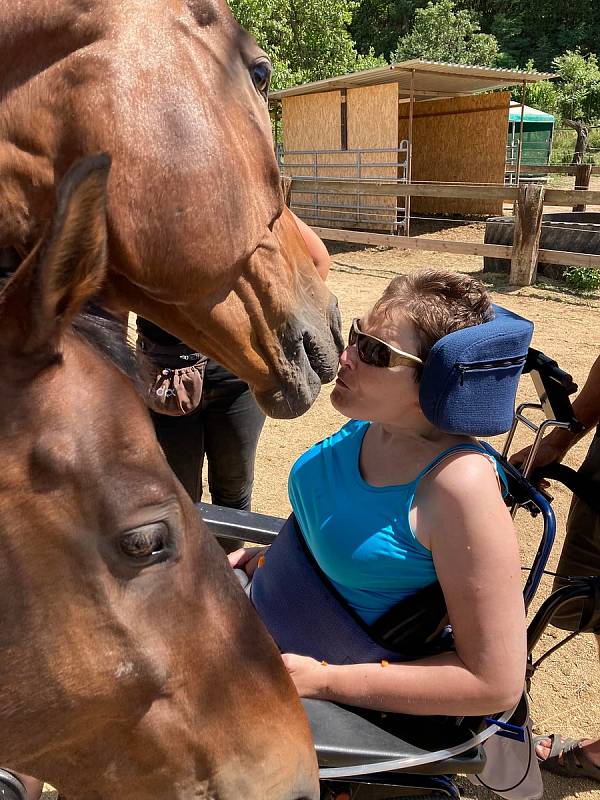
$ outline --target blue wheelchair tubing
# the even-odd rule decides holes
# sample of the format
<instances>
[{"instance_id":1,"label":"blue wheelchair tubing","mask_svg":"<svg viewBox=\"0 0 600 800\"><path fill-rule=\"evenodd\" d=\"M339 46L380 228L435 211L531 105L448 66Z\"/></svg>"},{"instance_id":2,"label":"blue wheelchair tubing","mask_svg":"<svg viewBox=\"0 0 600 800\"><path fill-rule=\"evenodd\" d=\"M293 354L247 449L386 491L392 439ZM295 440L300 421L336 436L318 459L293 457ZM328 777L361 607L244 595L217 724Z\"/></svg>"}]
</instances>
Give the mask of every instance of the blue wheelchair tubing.
<instances>
[{"instance_id":1,"label":"blue wheelchair tubing","mask_svg":"<svg viewBox=\"0 0 600 800\"><path fill-rule=\"evenodd\" d=\"M543 521L543 530L539 547L523 591L526 610L528 608L538 588L554 544L556 531L556 518L550 503L544 495L537 489L511 464L502 458L501 462L503 470L521 483L526 481L529 499L540 511ZM500 454L495 455L500 459Z\"/></svg>"},{"instance_id":2,"label":"blue wheelchair tubing","mask_svg":"<svg viewBox=\"0 0 600 800\"><path fill-rule=\"evenodd\" d=\"M544 569L554 544L556 529L556 521L554 513L547 499L538 491L538 490L534 489L531 492L531 498L542 514L544 526L541 542L524 589L524 597L527 610L536 592L542 577L544 573Z\"/></svg>"}]
</instances>

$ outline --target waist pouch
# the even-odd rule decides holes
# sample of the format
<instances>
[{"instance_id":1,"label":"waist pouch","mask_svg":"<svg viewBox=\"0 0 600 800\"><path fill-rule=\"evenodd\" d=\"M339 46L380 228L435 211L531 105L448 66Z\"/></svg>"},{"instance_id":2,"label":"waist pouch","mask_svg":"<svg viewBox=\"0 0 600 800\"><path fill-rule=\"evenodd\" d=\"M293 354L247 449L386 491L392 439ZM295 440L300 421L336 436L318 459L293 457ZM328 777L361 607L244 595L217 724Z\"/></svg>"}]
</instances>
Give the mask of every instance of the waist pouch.
<instances>
[{"instance_id":1,"label":"waist pouch","mask_svg":"<svg viewBox=\"0 0 600 800\"><path fill-rule=\"evenodd\" d=\"M266 553L264 565L256 570L251 587L250 597L263 622L282 652L291 652L335 664L367 663L382 661L407 661L452 649L452 638L447 623L445 602L438 582L433 583L400 602L369 626L354 612L323 573L310 551L292 514Z\"/></svg>"},{"instance_id":2,"label":"waist pouch","mask_svg":"<svg viewBox=\"0 0 600 800\"><path fill-rule=\"evenodd\" d=\"M205 368L208 360L206 356L192 351L183 343L172 345L158 344L139 333L137 341L137 347L149 364L145 398L147 406L154 412L172 416L184 416L194 411L201 403Z\"/></svg>"}]
</instances>

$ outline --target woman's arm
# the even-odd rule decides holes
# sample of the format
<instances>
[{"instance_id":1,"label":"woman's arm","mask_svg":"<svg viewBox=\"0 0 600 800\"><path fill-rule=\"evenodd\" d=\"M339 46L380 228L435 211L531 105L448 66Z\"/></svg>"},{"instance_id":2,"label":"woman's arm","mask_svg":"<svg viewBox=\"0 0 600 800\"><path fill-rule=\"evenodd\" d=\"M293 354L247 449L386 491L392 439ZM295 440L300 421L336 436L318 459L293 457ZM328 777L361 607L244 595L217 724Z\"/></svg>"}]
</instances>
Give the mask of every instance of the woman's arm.
<instances>
[{"instance_id":1,"label":"woman's arm","mask_svg":"<svg viewBox=\"0 0 600 800\"><path fill-rule=\"evenodd\" d=\"M318 235L305 223L296 215L290 211L297 225L317 271L321 278L325 281L329 271L331 263L331 259L325 245Z\"/></svg>"},{"instance_id":2,"label":"woman's arm","mask_svg":"<svg viewBox=\"0 0 600 800\"><path fill-rule=\"evenodd\" d=\"M511 518L499 494L497 480L491 465L475 454L465 454L445 463L417 496L417 531L430 542L437 573L444 593L455 638L456 651L405 663L394 664L326 665L294 655L285 655L284 659L300 694L393 712L421 714L476 715L506 710L516 703L523 690L526 660L526 632L518 550Z\"/></svg>"}]
</instances>

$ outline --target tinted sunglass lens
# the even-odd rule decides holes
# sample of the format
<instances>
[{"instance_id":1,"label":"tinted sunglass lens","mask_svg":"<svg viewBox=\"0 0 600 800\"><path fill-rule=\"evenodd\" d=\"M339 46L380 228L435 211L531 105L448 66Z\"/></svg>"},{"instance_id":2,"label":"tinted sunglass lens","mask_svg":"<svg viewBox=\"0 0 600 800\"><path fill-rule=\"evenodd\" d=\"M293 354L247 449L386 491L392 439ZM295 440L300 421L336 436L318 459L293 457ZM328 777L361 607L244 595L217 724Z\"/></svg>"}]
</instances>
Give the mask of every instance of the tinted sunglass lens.
<instances>
[{"instance_id":1,"label":"tinted sunglass lens","mask_svg":"<svg viewBox=\"0 0 600 800\"><path fill-rule=\"evenodd\" d=\"M377 341L365 335L359 335L358 340L358 353L360 358L363 362L376 367L388 367L390 360L390 350L385 344Z\"/></svg>"}]
</instances>

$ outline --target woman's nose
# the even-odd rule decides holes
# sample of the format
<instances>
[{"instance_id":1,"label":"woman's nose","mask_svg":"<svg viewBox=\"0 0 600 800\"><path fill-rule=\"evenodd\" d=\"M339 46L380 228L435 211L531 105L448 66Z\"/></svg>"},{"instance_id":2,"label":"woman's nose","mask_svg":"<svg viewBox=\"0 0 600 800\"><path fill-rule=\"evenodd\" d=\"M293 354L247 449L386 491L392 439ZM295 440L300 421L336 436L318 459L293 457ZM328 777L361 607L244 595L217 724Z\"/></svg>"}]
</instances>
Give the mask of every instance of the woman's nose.
<instances>
[{"instance_id":1,"label":"woman's nose","mask_svg":"<svg viewBox=\"0 0 600 800\"><path fill-rule=\"evenodd\" d=\"M341 366L346 367L355 368L358 358L356 344L352 345L347 345L341 354L339 358L339 362Z\"/></svg>"}]
</instances>

